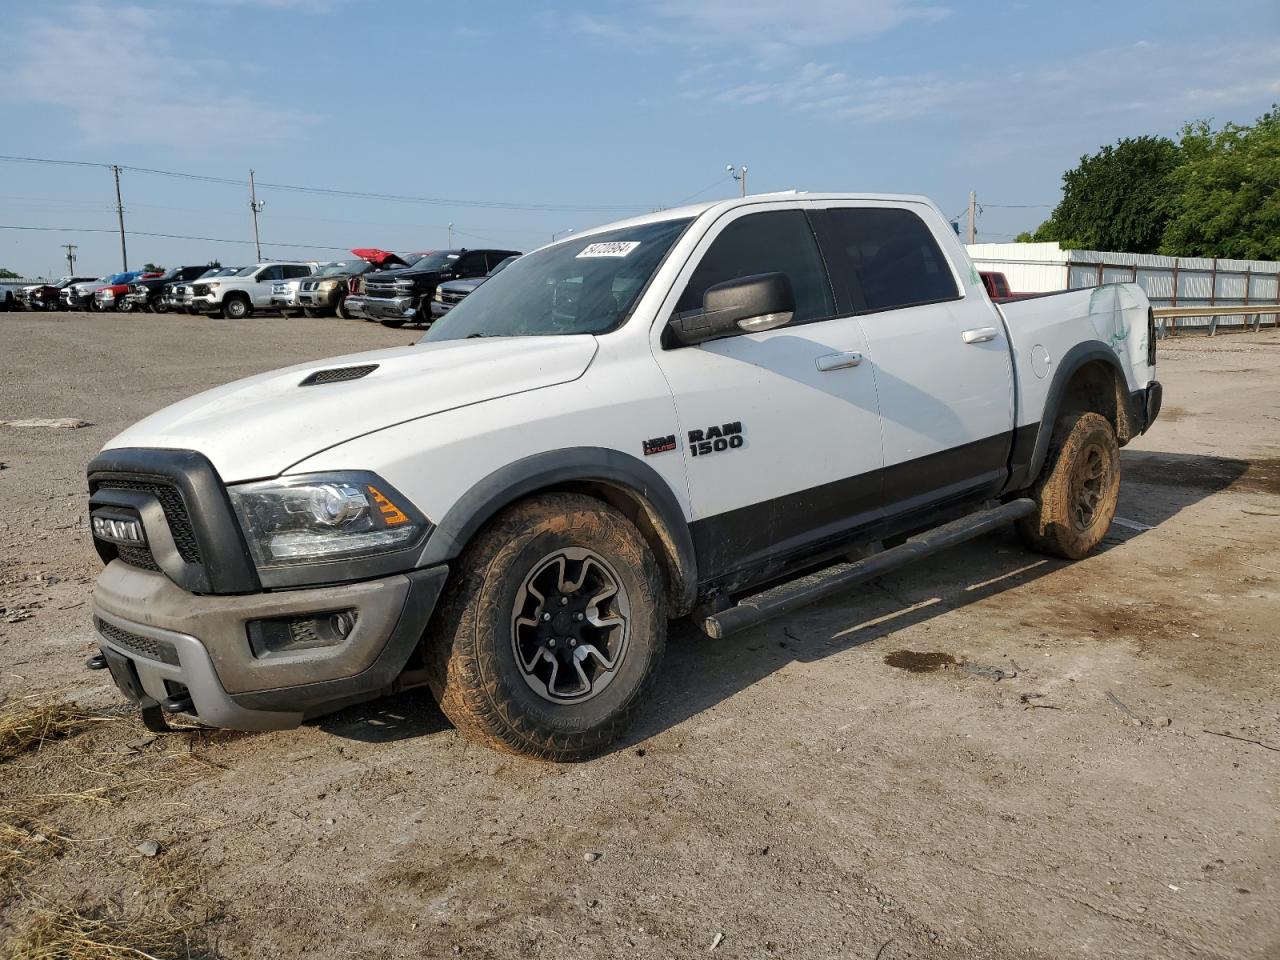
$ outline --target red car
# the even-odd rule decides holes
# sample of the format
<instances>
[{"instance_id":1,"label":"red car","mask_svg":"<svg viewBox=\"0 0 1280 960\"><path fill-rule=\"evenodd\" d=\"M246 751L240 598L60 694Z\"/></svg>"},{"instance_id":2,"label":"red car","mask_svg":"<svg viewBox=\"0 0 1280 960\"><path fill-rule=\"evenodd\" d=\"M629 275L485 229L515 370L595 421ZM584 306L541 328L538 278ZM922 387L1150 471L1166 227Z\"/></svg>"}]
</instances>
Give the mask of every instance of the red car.
<instances>
[{"instance_id":1,"label":"red car","mask_svg":"<svg viewBox=\"0 0 1280 960\"><path fill-rule=\"evenodd\" d=\"M128 312L134 305L126 298L130 288L130 284L126 282L103 287L94 292L93 309L100 311L113 311ZM152 279L164 276L157 272L139 274L134 280Z\"/></svg>"}]
</instances>

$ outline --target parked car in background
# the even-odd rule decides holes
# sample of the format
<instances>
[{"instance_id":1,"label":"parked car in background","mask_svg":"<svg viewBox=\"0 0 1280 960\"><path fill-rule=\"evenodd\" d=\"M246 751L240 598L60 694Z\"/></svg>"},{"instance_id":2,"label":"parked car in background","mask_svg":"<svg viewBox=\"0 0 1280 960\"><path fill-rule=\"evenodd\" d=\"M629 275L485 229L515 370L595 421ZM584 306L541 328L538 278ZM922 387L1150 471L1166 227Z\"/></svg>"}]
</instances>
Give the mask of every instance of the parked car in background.
<instances>
[{"instance_id":1,"label":"parked car in background","mask_svg":"<svg viewBox=\"0 0 1280 960\"><path fill-rule=\"evenodd\" d=\"M135 279L98 288L94 294L94 309L101 311L113 311L126 312L133 307L128 302L127 298L133 283L145 279L158 279L162 274L155 272L139 273Z\"/></svg>"},{"instance_id":2,"label":"parked car in background","mask_svg":"<svg viewBox=\"0 0 1280 960\"><path fill-rule=\"evenodd\" d=\"M0 310L5 312L19 309L22 302L20 298L21 287L12 283L0 282Z\"/></svg>"},{"instance_id":3,"label":"parked car in background","mask_svg":"<svg viewBox=\"0 0 1280 960\"><path fill-rule=\"evenodd\" d=\"M192 313L193 281L174 283L167 286L167 292L162 295L162 302L170 311ZM242 268L234 266L230 267L209 267L195 279L200 280L230 276Z\"/></svg>"},{"instance_id":4,"label":"parked car in background","mask_svg":"<svg viewBox=\"0 0 1280 960\"><path fill-rule=\"evenodd\" d=\"M299 285L297 296L298 304L307 317L337 316L346 320L350 315L346 309L346 300L358 290L361 278L373 272L408 266L412 261L399 254L368 248L352 249L355 258L321 265L313 276L302 280Z\"/></svg>"},{"instance_id":5,"label":"parked car in background","mask_svg":"<svg viewBox=\"0 0 1280 960\"><path fill-rule=\"evenodd\" d=\"M438 285L430 306L432 319L440 317L488 279L494 276L517 259L517 256L513 255L501 261L483 277L449 281Z\"/></svg>"},{"instance_id":6,"label":"parked car in background","mask_svg":"<svg viewBox=\"0 0 1280 960\"><path fill-rule=\"evenodd\" d=\"M62 290L60 297L62 303L66 309L75 310L93 309L95 302L94 298L97 290L113 285L130 283L141 275L140 270L113 274L96 280L70 284Z\"/></svg>"},{"instance_id":7,"label":"parked car in background","mask_svg":"<svg viewBox=\"0 0 1280 960\"><path fill-rule=\"evenodd\" d=\"M206 266L184 266L173 268L157 276L144 276L131 284L120 309L127 311L132 310L153 310L161 312L169 308L161 303L165 295L166 290L170 285L196 279L210 269Z\"/></svg>"},{"instance_id":8,"label":"parked car in background","mask_svg":"<svg viewBox=\"0 0 1280 960\"><path fill-rule=\"evenodd\" d=\"M311 276L314 264L298 262L265 262L242 268L229 276L196 281L192 285L192 311L234 319L238 319L251 315L254 311L271 310L272 286L276 281Z\"/></svg>"},{"instance_id":9,"label":"parked car in background","mask_svg":"<svg viewBox=\"0 0 1280 960\"><path fill-rule=\"evenodd\" d=\"M63 309L60 297L63 290L73 284L94 282L94 278L84 277L68 277L61 278L50 284L40 284L27 286L22 289L22 295L23 305L32 310L49 311Z\"/></svg>"},{"instance_id":10,"label":"parked car in background","mask_svg":"<svg viewBox=\"0 0 1280 960\"><path fill-rule=\"evenodd\" d=\"M347 313L370 320L380 320L385 326L398 327L408 323L430 322L431 317L430 304L439 283L457 279L482 277L505 258L520 255L517 250L437 250L427 254L406 268L379 272L366 277L360 298L349 297L346 303Z\"/></svg>"},{"instance_id":11,"label":"parked car in background","mask_svg":"<svg viewBox=\"0 0 1280 960\"><path fill-rule=\"evenodd\" d=\"M289 316L299 311L299 301L298 296L299 286L304 280L300 277L279 280L272 282L269 308Z\"/></svg>"}]
</instances>

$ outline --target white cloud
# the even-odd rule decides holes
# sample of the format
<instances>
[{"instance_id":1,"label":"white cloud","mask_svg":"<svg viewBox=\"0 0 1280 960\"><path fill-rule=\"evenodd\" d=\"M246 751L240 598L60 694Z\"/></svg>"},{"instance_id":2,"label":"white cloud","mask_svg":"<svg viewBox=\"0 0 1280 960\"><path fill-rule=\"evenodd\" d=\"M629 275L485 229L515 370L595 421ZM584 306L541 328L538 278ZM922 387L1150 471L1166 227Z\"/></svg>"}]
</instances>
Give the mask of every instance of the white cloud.
<instances>
[{"instance_id":1,"label":"white cloud","mask_svg":"<svg viewBox=\"0 0 1280 960\"><path fill-rule=\"evenodd\" d=\"M947 7L910 0L734 0L653 0L653 10L659 17L682 22L700 31L702 39L729 39L754 41L767 36L772 43L797 47L821 46L877 36L913 21L936 21L949 15Z\"/></svg>"},{"instance_id":2,"label":"white cloud","mask_svg":"<svg viewBox=\"0 0 1280 960\"><path fill-rule=\"evenodd\" d=\"M683 73L677 80L680 98L691 101L751 108L767 104L829 120L862 122L891 121L949 113L961 123L979 115L984 132L1009 136L1062 135L1113 127L1102 118L1120 118L1128 135L1164 130L1212 111L1264 106L1280 94L1280 42L1261 40L1234 44L1231 48L1205 43L1167 48L1143 41L1123 48L1106 49L1029 68L977 71L955 67L945 73L857 76L832 63L805 62L799 65L774 65L744 77L742 67L726 62ZM1256 65L1246 79L1232 65L1241 61ZM1254 117L1217 117L1246 123Z\"/></svg>"},{"instance_id":3,"label":"white cloud","mask_svg":"<svg viewBox=\"0 0 1280 960\"><path fill-rule=\"evenodd\" d=\"M10 39L10 55L0 67L0 83L12 101L42 104L67 111L87 140L98 143L173 141L176 123L187 137L195 136L216 144L226 137L244 137L250 130L255 139L293 139L319 118L300 109L270 107L242 93L226 93L226 80L239 72L233 64L176 53L169 37L185 35L162 10L87 2L32 19Z\"/></svg>"}]
</instances>

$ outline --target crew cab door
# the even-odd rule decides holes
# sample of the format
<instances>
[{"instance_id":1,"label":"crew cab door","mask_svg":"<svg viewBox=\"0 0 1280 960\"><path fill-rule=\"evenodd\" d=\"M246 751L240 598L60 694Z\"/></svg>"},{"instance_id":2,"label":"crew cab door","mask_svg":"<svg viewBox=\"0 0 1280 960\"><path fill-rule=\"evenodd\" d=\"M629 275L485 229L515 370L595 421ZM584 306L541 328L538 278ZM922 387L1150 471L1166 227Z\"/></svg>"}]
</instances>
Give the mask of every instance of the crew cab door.
<instances>
[{"instance_id":1,"label":"crew cab door","mask_svg":"<svg viewBox=\"0 0 1280 960\"><path fill-rule=\"evenodd\" d=\"M887 513L898 514L943 501L993 493L1005 480L1014 419L1013 373L1009 345L1002 321L983 293L978 275L961 275L954 264L967 264L956 238L927 204L862 201L817 201L812 215L842 312L856 313L867 338L869 363L876 385L882 429Z\"/></svg>"},{"instance_id":2,"label":"crew cab door","mask_svg":"<svg viewBox=\"0 0 1280 960\"><path fill-rule=\"evenodd\" d=\"M684 460L693 515L692 529L701 581L728 578L853 527L859 515L873 508L880 494L881 449L875 384L864 358L867 346L857 319L837 317L833 293L806 213L796 202L752 205L729 210L700 240L659 313L654 339L655 356L672 390L680 432L675 440ZM675 346L660 333L674 313L699 309L708 286L773 271L788 276L797 306L788 325L691 346Z\"/></svg>"}]
</instances>

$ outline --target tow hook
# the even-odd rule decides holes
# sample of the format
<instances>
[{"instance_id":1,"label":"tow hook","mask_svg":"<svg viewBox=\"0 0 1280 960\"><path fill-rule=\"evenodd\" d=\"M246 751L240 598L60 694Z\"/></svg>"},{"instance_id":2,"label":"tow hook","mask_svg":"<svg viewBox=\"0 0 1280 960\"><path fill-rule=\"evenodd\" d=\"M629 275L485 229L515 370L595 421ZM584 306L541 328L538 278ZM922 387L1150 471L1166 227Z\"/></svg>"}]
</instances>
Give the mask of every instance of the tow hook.
<instances>
[{"instance_id":1,"label":"tow hook","mask_svg":"<svg viewBox=\"0 0 1280 960\"><path fill-rule=\"evenodd\" d=\"M90 670L100 670L107 669L108 665L105 656L100 653L88 657L85 661L85 667Z\"/></svg>"}]
</instances>

